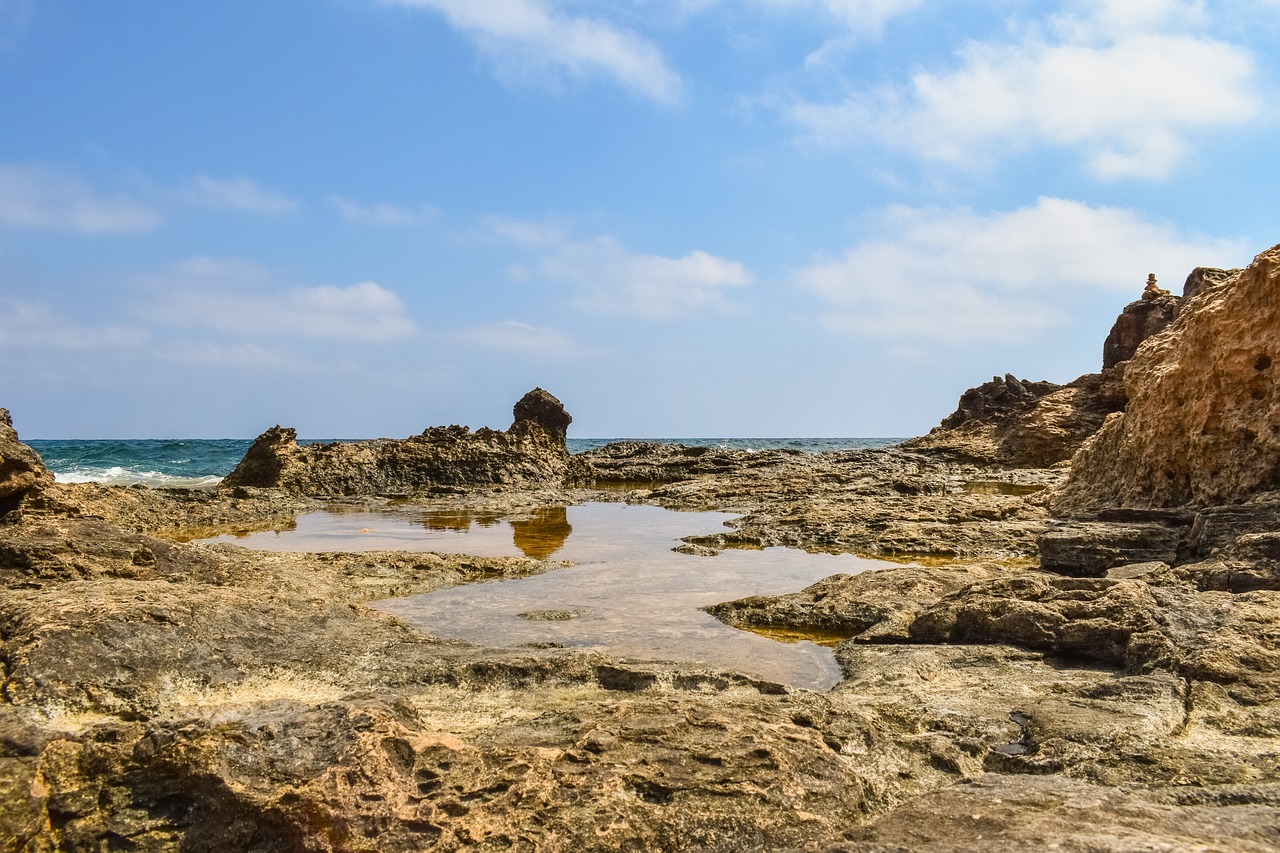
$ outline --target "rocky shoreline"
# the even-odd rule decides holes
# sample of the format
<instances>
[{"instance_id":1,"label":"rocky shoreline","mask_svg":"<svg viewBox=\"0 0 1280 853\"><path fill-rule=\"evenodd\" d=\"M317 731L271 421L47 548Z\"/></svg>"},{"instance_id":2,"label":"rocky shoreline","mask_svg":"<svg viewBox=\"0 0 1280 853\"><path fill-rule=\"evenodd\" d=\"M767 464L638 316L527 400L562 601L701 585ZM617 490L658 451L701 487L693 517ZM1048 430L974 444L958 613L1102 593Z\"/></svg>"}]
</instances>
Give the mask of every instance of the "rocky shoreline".
<instances>
[{"instance_id":1,"label":"rocky shoreline","mask_svg":"<svg viewBox=\"0 0 1280 853\"><path fill-rule=\"evenodd\" d=\"M1063 386L1003 377L971 390L938 430L895 449L811 455L620 443L571 458L563 448L569 414L540 388L523 399L507 432L438 426L406 441L300 447L285 427L269 429L222 488L205 492L56 484L0 409L0 851L715 850L939 851L993 849L1264 851L1280 847L1280 387L1270 378L1280 345L1280 246L1243 271L1195 270L1180 298L1154 286L1124 311L1105 347L1103 370ZM903 567L832 577L792 594L726 602L709 609L729 624L838 634L843 681L823 694L689 665L624 661L563 649L488 650L423 634L368 606L378 599L558 569L556 561L405 553L271 554L186 541L198 534L271 528L321 506L418 506L529 515L547 507L602 500L742 513L731 531L686 540L682 550L712 561L723 548L775 546L901 558Z\"/></svg>"}]
</instances>

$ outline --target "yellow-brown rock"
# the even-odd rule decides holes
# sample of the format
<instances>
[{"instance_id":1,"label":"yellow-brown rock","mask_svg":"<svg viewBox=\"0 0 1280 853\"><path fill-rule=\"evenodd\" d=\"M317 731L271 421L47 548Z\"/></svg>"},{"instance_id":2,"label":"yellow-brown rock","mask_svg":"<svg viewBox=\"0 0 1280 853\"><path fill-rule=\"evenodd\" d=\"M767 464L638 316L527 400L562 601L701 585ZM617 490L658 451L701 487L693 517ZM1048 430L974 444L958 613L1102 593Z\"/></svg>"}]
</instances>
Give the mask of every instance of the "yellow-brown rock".
<instances>
[{"instance_id":1,"label":"yellow-brown rock","mask_svg":"<svg viewBox=\"0 0 1280 853\"><path fill-rule=\"evenodd\" d=\"M1184 300L1177 319L1169 328L1143 343L1125 369L1125 389L1129 402L1125 412L1112 415L1074 458L1071 478L1053 502L1056 512L1081 512L1106 506L1151 507L1198 506L1231 503L1280 484L1280 392L1275 361L1280 358L1280 249L1279 245L1259 255L1247 269Z\"/></svg>"},{"instance_id":2,"label":"yellow-brown rock","mask_svg":"<svg viewBox=\"0 0 1280 853\"><path fill-rule=\"evenodd\" d=\"M7 409L0 408L0 518L18 508L27 494L52 484L53 476L45 467L39 455L28 446L20 442Z\"/></svg>"}]
</instances>

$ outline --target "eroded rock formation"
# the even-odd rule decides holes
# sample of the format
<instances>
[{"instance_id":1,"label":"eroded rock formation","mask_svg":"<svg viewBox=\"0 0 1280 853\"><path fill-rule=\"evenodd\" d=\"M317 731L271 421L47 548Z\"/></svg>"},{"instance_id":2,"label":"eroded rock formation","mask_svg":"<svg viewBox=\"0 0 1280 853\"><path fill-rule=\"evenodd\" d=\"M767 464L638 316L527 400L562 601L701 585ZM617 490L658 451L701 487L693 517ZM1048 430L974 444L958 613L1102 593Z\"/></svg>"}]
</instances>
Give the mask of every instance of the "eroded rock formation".
<instances>
[{"instance_id":1,"label":"eroded rock formation","mask_svg":"<svg viewBox=\"0 0 1280 853\"><path fill-rule=\"evenodd\" d=\"M1104 343L1103 350L1103 367L1104 371L1132 358L1140 344L1172 323L1176 316L1180 300L1165 290L1154 287L1154 275L1142 298L1127 305L1117 319Z\"/></svg>"},{"instance_id":2,"label":"eroded rock formation","mask_svg":"<svg viewBox=\"0 0 1280 853\"><path fill-rule=\"evenodd\" d=\"M1064 386L1049 382L1019 380L1013 376L997 377L962 394L957 410L927 435L907 442L903 446L916 450L940 452L966 460L1020 467L1046 467L1070 458L1083 441L1100 427L1106 415L1123 405L1111 376L1103 374L1088 374Z\"/></svg>"},{"instance_id":3,"label":"eroded rock formation","mask_svg":"<svg viewBox=\"0 0 1280 853\"><path fill-rule=\"evenodd\" d=\"M506 432L485 428L474 431L458 425L427 428L421 435L398 440L391 439L299 445L296 430L275 425L257 439L235 470L223 480L224 487L268 487L302 495L379 495L412 493L439 486L521 485L559 486L568 478L580 475L582 466L572 459L566 449L566 430L572 419L555 397L539 387L525 395L514 407L515 421Z\"/></svg>"},{"instance_id":4,"label":"eroded rock formation","mask_svg":"<svg viewBox=\"0 0 1280 853\"><path fill-rule=\"evenodd\" d=\"M1280 486L1280 388L1275 361L1280 358L1280 246L1261 253L1247 269L1233 274L1198 269L1189 280L1190 297L1185 298L1172 325L1140 345L1124 370L1127 407L1123 413L1114 413L1073 459L1071 478L1053 503L1057 512L1078 513L1109 506L1150 507L1204 506L1234 502Z\"/></svg>"},{"instance_id":5,"label":"eroded rock formation","mask_svg":"<svg viewBox=\"0 0 1280 853\"><path fill-rule=\"evenodd\" d=\"M46 468L38 453L28 446L20 442L8 410L0 407L0 519L18 509L28 495L53 482L53 476Z\"/></svg>"}]
</instances>

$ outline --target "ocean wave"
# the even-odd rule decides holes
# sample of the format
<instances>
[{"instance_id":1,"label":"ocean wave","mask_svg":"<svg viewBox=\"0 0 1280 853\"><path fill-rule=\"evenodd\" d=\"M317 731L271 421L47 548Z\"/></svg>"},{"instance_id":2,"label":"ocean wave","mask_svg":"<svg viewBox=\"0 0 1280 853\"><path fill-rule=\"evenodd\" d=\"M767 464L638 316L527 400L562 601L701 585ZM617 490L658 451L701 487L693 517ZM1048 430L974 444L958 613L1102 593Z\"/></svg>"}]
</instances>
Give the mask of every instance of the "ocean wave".
<instances>
[{"instance_id":1,"label":"ocean wave","mask_svg":"<svg viewBox=\"0 0 1280 853\"><path fill-rule=\"evenodd\" d=\"M75 484L80 483L97 483L116 486L140 485L156 488L206 489L216 487L221 481L222 477L213 475L197 476L179 476L151 470L138 470L120 466L112 466L104 468L73 468L69 470L55 472L55 481L59 483Z\"/></svg>"}]
</instances>

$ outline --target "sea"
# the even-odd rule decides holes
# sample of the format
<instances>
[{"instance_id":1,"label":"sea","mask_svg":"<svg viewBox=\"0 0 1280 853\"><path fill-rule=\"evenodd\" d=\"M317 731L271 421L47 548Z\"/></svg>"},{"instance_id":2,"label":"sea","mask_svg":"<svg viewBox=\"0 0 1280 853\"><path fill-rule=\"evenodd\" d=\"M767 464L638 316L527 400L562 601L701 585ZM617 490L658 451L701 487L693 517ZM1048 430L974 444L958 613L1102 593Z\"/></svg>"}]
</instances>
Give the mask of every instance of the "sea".
<instances>
[{"instance_id":1,"label":"sea","mask_svg":"<svg viewBox=\"0 0 1280 853\"><path fill-rule=\"evenodd\" d=\"M142 485L158 488L211 488L234 469L252 443L253 439L220 439L22 440L38 451L58 482L69 483L95 482L111 485ZM900 443L904 438L650 438L641 440L659 443L726 448L754 452L783 449L814 453L882 448ZM581 453L624 439L568 438L568 448L571 453ZM327 442L338 439L300 439L301 444Z\"/></svg>"}]
</instances>

